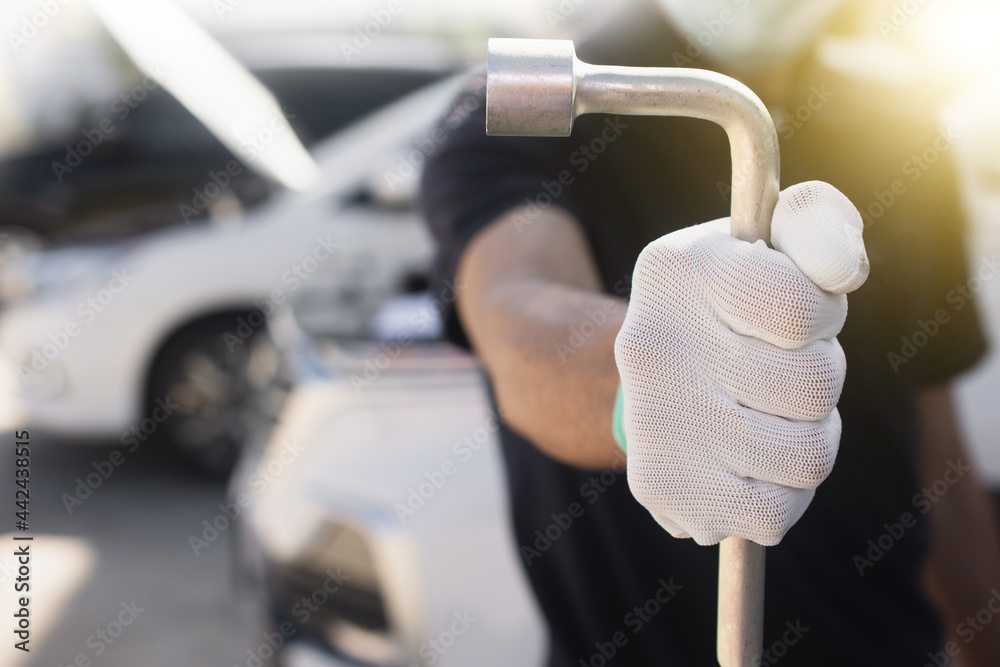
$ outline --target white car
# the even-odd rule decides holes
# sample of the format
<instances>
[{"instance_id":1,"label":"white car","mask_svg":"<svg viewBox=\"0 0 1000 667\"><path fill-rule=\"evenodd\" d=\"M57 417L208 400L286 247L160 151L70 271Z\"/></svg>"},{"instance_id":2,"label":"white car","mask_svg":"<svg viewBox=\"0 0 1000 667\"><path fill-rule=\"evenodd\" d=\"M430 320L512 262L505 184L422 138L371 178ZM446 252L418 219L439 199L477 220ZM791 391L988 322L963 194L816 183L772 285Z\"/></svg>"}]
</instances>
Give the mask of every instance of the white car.
<instances>
[{"instance_id":1,"label":"white car","mask_svg":"<svg viewBox=\"0 0 1000 667\"><path fill-rule=\"evenodd\" d=\"M231 478L229 506L240 508L234 553L265 588L274 620L271 637L280 637L279 663L285 667L404 667L408 665L437 665L441 667L539 667L545 656L545 626L525 577L511 527L499 445L497 416L491 410L479 364L467 353L440 341L439 301L451 295L424 295L391 298L372 320L366 340L301 336L289 314L271 320L277 342L289 351L297 381L267 448L249 448Z\"/></svg>"},{"instance_id":2,"label":"white car","mask_svg":"<svg viewBox=\"0 0 1000 667\"><path fill-rule=\"evenodd\" d=\"M333 333L351 333L385 295L422 282L432 254L432 241L411 206L417 170L403 167L416 142L425 139L465 79L461 75L442 79L456 64L438 49L390 48L390 38L381 41L384 57L368 57L363 70L344 63L340 57L307 63L310 51L296 38L296 48L271 49L283 68L339 67L356 82L413 87L414 80L437 81L317 144L311 153L320 171L319 185L304 193L283 190L245 214L225 196L224 182L241 164L234 159L205 174L203 187L192 193L190 207L213 209L208 222L171 228L115 242L26 252L6 263L0 285L7 298L0 313L0 423L7 428L22 426L70 436L109 436L133 449L154 436L176 444L206 470L227 470L239 446L252 434L266 434L266 417L275 413L280 396L277 355L261 334L273 308L288 299L322 299L324 322ZM344 105L359 104L350 85L341 92Z\"/></svg>"}]
</instances>

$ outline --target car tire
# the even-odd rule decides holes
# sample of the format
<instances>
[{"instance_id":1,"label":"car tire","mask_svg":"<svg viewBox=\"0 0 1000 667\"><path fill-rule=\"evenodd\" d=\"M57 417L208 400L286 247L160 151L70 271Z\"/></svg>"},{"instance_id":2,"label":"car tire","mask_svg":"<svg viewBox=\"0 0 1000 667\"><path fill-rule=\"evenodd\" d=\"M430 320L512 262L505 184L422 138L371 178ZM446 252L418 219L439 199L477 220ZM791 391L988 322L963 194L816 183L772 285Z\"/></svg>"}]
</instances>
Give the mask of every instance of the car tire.
<instances>
[{"instance_id":1,"label":"car tire","mask_svg":"<svg viewBox=\"0 0 1000 667\"><path fill-rule=\"evenodd\" d=\"M252 442L267 440L289 389L284 359L264 327L252 328L244 324L264 316L259 313L235 312L204 318L178 331L161 349L150 371L145 415L166 417L157 422L156 438L177 451L184 459L198 469L213 476L223 476L230 472L244 447Z\"/></svg>"}]
</instances>

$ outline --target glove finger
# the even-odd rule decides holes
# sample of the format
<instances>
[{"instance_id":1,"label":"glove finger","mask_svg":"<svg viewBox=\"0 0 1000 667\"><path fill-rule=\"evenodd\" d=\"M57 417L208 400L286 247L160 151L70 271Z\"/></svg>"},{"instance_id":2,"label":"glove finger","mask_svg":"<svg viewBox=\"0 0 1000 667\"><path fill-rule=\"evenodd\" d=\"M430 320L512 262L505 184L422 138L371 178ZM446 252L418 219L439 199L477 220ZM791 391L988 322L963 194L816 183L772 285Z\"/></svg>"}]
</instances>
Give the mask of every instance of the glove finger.
<instances>
[{"instance_id":1,"label":"glove finger","mask_svg":"<svg viewBox=\"0 0 1000 667\"><path fill-rule=\"evenodd\" d=\"M727 414L718 423L726 425L725 430L716 441L721 443L717 455L721 463L742 478L759 480L791 488L804 489L817 487L832 471L839 446L841 423L839 412L834 410L821 420L809 422L788 420L758 412L731 402L726 409Z\"/></svg>"},{"instance_id":2,"label":"glove finger","mask_svg":"<svg viewBox=\"0 0 1000 667\"><path fill-rule=\"evenodd\" d=\"M709 489L696 489L685 498L685 507L671 524L680 526L678 530L690 537L698 544L704 546L713 545L728 537L740 537L767 546L777 545L784 535L803 515L816 492L812 489L793 489L760 480L748 480L731 473L723 473L719 486ZM655 513L653 517L673 535L674 531L667 527L663 519Z\"/></svg>"},{"instance_id":3,"label":"glove finger","mask_svg":"<svg viewBox=\"0 0 1000 667\"><path fill-rule=\"evenodd\" d=\"M786 350L757 339L727 331L725 335L714 342L713 363L707 371L721 388L736 402L755 411L791 420L814 421L824 418L836 407L840 397L846 373L846 358L837 339L815 341L796 349Z\"/></svg>"},{"instance_id":4,"label":"glove finger","mask_svg":"<svg viewBox=\"0 0 1000 667\"><path fill-rule=\"evenodd\" d=\"M772 218L771 239L774 248L787 255L806 276L822 289L833 293L846 294L860 287L869 275L869 263L863 240L863 220L854 205L832 185L817 180L791 186L781 193Z\"/></svg>"},{"instance_id":5,"label":"glove finger","mask_svg":"<svg viewBox=\"0 0 1000 667\"><path fill-rule=\"evenodd\" d=\"M693 264L692 271L708 277L705 292L715 315L723 324L736 333L754 337L785 349L794 349L818 340L834 338L842 328L847 314L847 297L822 290L801 271L788 256L769 248L762 242L751 244L717 234L706 234L685 249L685 258Z\"/></svg>"},{"instance_id":6,"label":"glove finger","mask_svg":"<svg viewBox=\"0 0 1000 667\"><path fill-rule=\"evenodd\" d=\"M632 494L650 513L656 522L673 537L680 539L691 538L690 534L671 517L666 516L663 509L671 503L675 489L669 490L661 489L650 486L648 477L638 473L639 467L633 459L627 467L627 481ZM642 498L657 498L652 506L648 503L643 503ZM641 457L636 455L636 459Z\"/></svg>"},{"instance_id":7,"label":"glove finger","mask_svg":"<svg viewBox=\"0 0 1000 667\"><path fill-rule=\"evenodd\" d=\"M764 546L776 546L787 532L803 515L815 494L815 489L790 489L783 486L757 480L746 480L733 476L726 490L729 495L725 508L719 515L720 526L712 537L715 541L704 544L713 544L725 537L738 537L753 541Z\"/></svg>"}]
</instances>

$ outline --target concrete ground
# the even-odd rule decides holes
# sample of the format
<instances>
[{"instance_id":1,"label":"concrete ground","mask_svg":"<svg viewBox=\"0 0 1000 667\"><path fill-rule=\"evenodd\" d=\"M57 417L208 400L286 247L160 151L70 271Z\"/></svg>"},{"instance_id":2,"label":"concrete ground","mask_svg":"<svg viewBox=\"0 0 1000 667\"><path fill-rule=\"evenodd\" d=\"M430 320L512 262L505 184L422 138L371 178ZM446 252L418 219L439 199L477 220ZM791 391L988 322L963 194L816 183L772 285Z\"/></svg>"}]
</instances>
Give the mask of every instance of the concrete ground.
<instances>
[{"instance_id":1,"label":"concrete ground","mask_svg":"<svg viewBox=\"0 0 1000 667\"><path fill-rule=\"evenodd\" d=\"M0 665L7 667L94 665L105 667L246 666L249 648L261 644L262 620L261 606L249 588L234 583L227 531L196 557L187 536L202 533L202 520L214 518L224 497L225 482L201 478L174 462L168 453L137 449L80 504L67 511L62 494L74 495L78 477L84 479L106 460L112 449L103 444L79 445L32 437L30 519L32 569L30 654L13 649L9 626L15 600L16 566L13 555L15 531L13 434L0 434L0 614L4 617Z\"/></svg>"}]
</instances>

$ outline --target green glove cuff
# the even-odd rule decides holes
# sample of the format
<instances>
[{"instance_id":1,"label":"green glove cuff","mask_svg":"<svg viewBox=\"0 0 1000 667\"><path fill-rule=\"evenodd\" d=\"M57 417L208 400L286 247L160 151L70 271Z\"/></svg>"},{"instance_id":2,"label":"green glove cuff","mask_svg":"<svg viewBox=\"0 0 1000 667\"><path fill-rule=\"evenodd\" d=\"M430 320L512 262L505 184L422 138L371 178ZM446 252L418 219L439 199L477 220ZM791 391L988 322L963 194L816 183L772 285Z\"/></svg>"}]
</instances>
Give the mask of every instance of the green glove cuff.
<instances>
[{"instance_id":1,"label":"green glove cuff","mask_svg":"<svg viewBox=\"0 0 1000 667\"><path fill-rule=\"evenodd\" d=\"M625 431L624 430L624 402L622 384L619 385L614 405L612 419L612 432L615 440L623 452L627 452Z\"/></svg>"}]
</instances>

